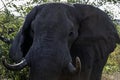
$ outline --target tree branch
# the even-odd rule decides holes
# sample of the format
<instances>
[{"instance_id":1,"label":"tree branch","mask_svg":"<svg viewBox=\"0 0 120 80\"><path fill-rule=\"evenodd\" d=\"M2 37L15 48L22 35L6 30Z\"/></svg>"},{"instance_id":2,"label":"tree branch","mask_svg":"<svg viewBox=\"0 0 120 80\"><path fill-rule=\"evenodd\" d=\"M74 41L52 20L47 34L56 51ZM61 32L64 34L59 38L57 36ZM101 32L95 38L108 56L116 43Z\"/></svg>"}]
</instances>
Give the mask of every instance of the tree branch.
<instances>
[{"instance_id":1,"label":"tree branch","mask_svg":"<svg viewBox=\"0 0 120 80\"><path fill-rule=\"evenodd\" d=\"M88 4L89 0L88 0L84 3L87 4Z\"/></svg>"},{"instance_id":2,"label":"tree branch","mask_svg":"<svg viewBox=\"0 0 120 80\"><path fill-rule=\"evenodd\" d=\"M7 9L7 7L4 2L3 0L1 0L1 1L6 9Z\"/></svg>"},{"instance_id":3,"label":"tree branch","mask_svg":"<svg viewBox=\"0 0 120 80\"><path fill-rule=\"evenodd\" d=\"M13 0L7 3L5 4L7 5L4 4L3 0L1 0L2 2L5 6L4 6L0 8L1 11L6 5L7 7L12 1L13 3Z\"/></svg>"},{"instance_id":4,"label":"tree branch","mask_svg":"<svg viewBox=\"0 0 120 80\"><path fill-rule=\"evenodd\" d=\"M1 36L0 35L0 40L3 41L3 42L8 44L9 46L12 42L12 40L8 40L8 39Z\"/></svg>"}]
</instances>

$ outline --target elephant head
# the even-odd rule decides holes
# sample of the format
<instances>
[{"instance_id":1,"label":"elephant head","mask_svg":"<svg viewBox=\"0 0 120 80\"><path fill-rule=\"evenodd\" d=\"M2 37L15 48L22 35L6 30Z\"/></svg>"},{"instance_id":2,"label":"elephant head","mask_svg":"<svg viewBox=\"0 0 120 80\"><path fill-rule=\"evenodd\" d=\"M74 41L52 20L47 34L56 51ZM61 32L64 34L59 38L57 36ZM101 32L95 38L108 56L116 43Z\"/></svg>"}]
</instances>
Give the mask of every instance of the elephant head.
<instances>
[{"instance_id":1,"label":"elephant head","mask_svg":"<svg viewBox=\"0 0 120 80\"><path fill-rule=\"evenodd\" d=\"M30 13L27 15L24 23L23 26L15 38L10 50L10 56L13 60L17 61L21 60L20 63L13 65L7 63L3 57L3 63L5 67L11 70L19 70L25 67L25 66L29 66L30 68L30 80L60 80L62 77L62 80L99 80L100 79L102 70L107 60L108 54L113 51L115 47L117 42L119 42L119 38L116 29L115 29L113 24L106 14L102 11L92 6L88 5L75 4L71 5L59 3L51 3L47 4L43 4L32 9ZM77 78L74 78L75 74L81 76L76 79ZM62 75L66 73L67 75ZM95 63L99 63L98 65ZM80 73L80 69L81 67L81 71ZM67 79L65 77L67 76ZM95 77L92 76L94 75Z\"/></svg>"}]
</instances>

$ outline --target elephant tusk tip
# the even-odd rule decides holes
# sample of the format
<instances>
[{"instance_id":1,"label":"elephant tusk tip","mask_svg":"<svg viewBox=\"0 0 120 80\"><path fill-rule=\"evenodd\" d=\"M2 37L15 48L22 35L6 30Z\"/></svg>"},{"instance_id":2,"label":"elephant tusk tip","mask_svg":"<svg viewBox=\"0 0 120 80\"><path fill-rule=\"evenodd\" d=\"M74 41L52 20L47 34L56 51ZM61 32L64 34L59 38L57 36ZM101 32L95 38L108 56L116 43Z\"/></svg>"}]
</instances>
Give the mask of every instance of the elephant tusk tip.
<instances>
[{"instance_id":1,"label":"elephant tusk tip","mask_svg":"<svg viewBox=\"0 0 120 80\"><path fill-rule=\"evenodd\" d=\"M78 73L81 69L81 62L79 57L76 57L76 70Z\"/></svg>"},{"instance_id":2,"label":"elephant tusk tip","mask_svg":"<svg viewBox=\"0 0 120 80\"><path fill-rule=\"evenodd\" d=\"M76 61L75 66L70 62L68 65L68 69L71 74L78 74L81 70L81 62L79 57L76 57Z\"/></svg>"},{"instance_id":3,"label":"elephant tusk tip","mask_svg":"<svg viewBox=\"0 0 120 80\"><path fill-rule=\"evenodd\" d=\"M21 60L22 61L16 64L14 64L12 65L7 63L5 56L2 56L2 63L7 69L12 70L20 70L26 66L27 66L27 63L25 59Z\"/></svg>"}]
</instances>

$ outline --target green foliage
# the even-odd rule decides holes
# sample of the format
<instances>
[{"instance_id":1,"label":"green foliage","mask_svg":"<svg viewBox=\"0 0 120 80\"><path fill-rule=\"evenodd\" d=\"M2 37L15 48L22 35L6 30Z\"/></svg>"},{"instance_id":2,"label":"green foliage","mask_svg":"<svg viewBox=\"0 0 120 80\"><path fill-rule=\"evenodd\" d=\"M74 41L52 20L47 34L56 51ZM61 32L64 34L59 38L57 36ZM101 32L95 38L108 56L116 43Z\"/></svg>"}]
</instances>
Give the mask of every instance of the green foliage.
<instances>
[{"instance_id":1,"label":"green foliage","mask_svg":"<svg viewBox=\"0 0 120 80\"><path fill-rule=\"evenodd\" d=\"M116 27L119 34L120 36L120 25L117 25Z\"/></svg>"},{"instance_id":2,"label":"green foliage","mask_svg":"<svg viewBox=\"0 0 120 80\"><path fill-rule=\"evenodd\" d=\"M6 55L7 61L12 62L9 58L8 55L10 54L8 54L9 52L10 44L9 44L5 41L8 40L8 41L13 40L14 37L19 30L20 27L22 26L24 18L16 16L15 16L6 8L4 12L2 10L0 13L0 35L3 39L4 37L4 40L0 40L0 60L1 62L1 58L4 54L5 57ZM0 61L0 80L6 79L9 80L28 80L28 73L29 71L28 70L30 69L26 68L20 71L17 71L13 72L15 71L10 71L5 68L4 67ZM9 3L8 6L12 8L15 8L18 13L20 13L20 16L25 16L32 8L32 6L26 6L28 7L21 5L22 6L17 6L17 5L13 3ZM30 4L32 3L28 3L26 4Z\"/></svg>"},{"instance_id":3,"label":"green foliage","mask_svg":"<svg viewBox=\"0 0 120 80\"><path fill-rule=\"evenodd\" d=\"M4 11L6 12L0 12L0 37L1 35L4 39L5 38L9 40L12 40L18 31L23 22L23 19L15 16L9 13L11 12L7 11ZM25 75L28 75L27 71L28 73L28 68L23 69L21 72L16 72L10 71L3 67L2 63L0 62L0 76L0 80L6 78L4 79L8 78L6 79L17 80L24 80L28 78L29 77ZM5 42L0 40L0 61L1 61L1 58L3 55L7 57L6 58L10 61L9 56L8 58L8 53L10 52L8 52L10 45L6 43Z\"/></svg>"},{"instance_id":4,"label":"green foliage","mask_svg":"<svg viewBox=\"0 0 120 80\"><path fill-rule=\"evenodd\" d=\"M19 6L14 3L10 3L7 5L11 8L15 9L15 11L19 14L21 14L19 15L23 17L33 8L32 5L33 2L27 2L26 4L20 5Z\"/></svg>"},{"instance_id":5,"label":"green foliage","mask_svg":"<svg viewBox=\"0 0 120 80\"><path fill-rule=\"evenodd\" d=\"M12 15L8 12L1 12L0 15L0 35L4 37L7 37L9 39L13 38L15 36L16 32L16 30L17 32L22 23L23 19L21 18L18 19L18 17L16 17L13 15Z\"/></svg>"},{"instance_id":6,"label":"green foliage","mask_svg":"<svg viewBox=\"0 0 120 80\"><path fill-rule=\"evenodd\" d=\"M67 2L75 3L77 1L75 0L67 0Z\"/></svg>"},{"instance_id":7,"label":"green foliage","mask_svg":"<svg viewBox=\"0 0 120 80\"><path fill-rule=\"evenodd\" d=\"M116 72L120 72L120 44L118 44L115 50L113 51L115 52L112 52L108 59L106 66L105 65L104 69L103 73L112 74ZM117 25L116 27L118 31L118 32L120 36L120 25Z\"/></svg>"},{"instance_id":8,"label":"green foliage","mask_svg":"<svg viewBox=\"0 0 120 80\"><path fill-rule=\"evenodd\" d=\"M105 65L103 73L112 74L116 72L120 72L120 45L117 45L117 46L114 52L109 56L106 66Z\"/></svg>"}]
</instances>

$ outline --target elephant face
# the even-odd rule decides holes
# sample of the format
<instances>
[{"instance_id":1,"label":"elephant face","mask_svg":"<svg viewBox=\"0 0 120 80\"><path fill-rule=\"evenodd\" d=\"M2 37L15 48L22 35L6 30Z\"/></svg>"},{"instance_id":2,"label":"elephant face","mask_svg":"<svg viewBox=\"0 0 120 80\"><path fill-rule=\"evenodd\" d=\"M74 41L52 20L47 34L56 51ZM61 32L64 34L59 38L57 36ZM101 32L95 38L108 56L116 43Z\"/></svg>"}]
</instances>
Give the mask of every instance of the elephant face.
<instances>
[{"instance_id":1,"label":"elephant face","mask_svg":"<svg viewBox=\"0 0 120 80\"><path fill-rule=\"evenodd\" d=\"M114 50L116 44L119 40L116 29L115 29L113 24L106 14L100 10L94 7L87 5L83 5L77 4L71 5L59 3L51 3L47 4L44 4L36 7L32 9L32 11L27 15L24 23L23 26L15 38L10 50L10 56L13 60L17 61L21 60L21 62L17 64L13 65L7 64L3 59L3 63L8 69L13 70L18 70L24 68L26 65L30 67L30 80L100 80L101 73L104 66L107 60L108 54ZM98 61L100 65L96 68L96 61ZM98 76L94 77L93 78L93 73ZM74 78L77 74L77 79L76 77ZM80 73L80 69L81 67L81 71ZM103 59L102 61L100 60ZM73 60L73 65L72 63Z\"/></svg>"},{"instance_id":2,"label":"elephant face","mask_svg":"<svg viewBox=\"0 0 120 80\"><path fill-rule=\"evenodd\" d=\"M22 59L26 55L29 50L29 49L32 45L32 44L36 42L35 46L37 43L38 45L37 41L32 41L35 40L39 40L41 43L41 40L48 37L52 39L54 43L55 42L57 42L53 44L54 46L50 45L54 48L56 48L57 44L56 47L54 44L58 43L62 44L61 43L65 44L62 46L66 45L66 47L70 49L72 44L77 37L78 35L78 25L76 21L76 17L70 15L74 15L73 11L74 11L71 7L63 5L61 5L58 7L57 8L55 4L54 6L50 5L50 7L42 8L44 6L48 6L46 5L41 5L43 6L38 6L33 9L27 16L23 26L20 30L15 39L10 49L10 56L14 61L18 61ZM53 6L55 7L52 11L52 8ZM56 9L60 8L60 10L59 11ZM65 8L61 7L64 6L65 6ZM50 42L46 41L44 42L48 42L48 43ZM48 14L49 13L51 14Z\"/></svg>"},{"instance_id":3,"label":"elephant face","mask_svg":"<svg viewBox=\"0 0 120 80\"><path fill-rule=\"evenodd\" d=\"M39 7L38 6L38 11L36 15L34 20L32 21L31 25L31 29L30 29L33 33L32 32L33 37L33 41L28 53L27 52L26 58L29 65L30 63L31 71L31 80L35 80L39 79L44 80L58 80L59 77L62 72L62 69L66 68L70 62L72 62L71 56L70 55L70 51L71 45L76 38L77 38L78 34L78 25L76 24L76 20L74 16L70 16L73 14L67 9L67 6L63 7L63 5L51 5L51 4L48 6L46 6L39 11ZM28 33L31 37L31 32L29 31L30 33ZM29 61L29 59L31 55L31 59ZM71 10L73 9L71 8L70 8ZM59 11L56 10L60 9L59 10ZM34 62L37 61L37 63ZM26 32L28 31L23 31ZM23 34L25 34L24 32ZM37 10L37 7L36 8ZM68 13L69 12L71 13ZM29 39L28 40L29 42ZM40 75L42 76L39 76Z\"/></svg>"}]
</instances>

